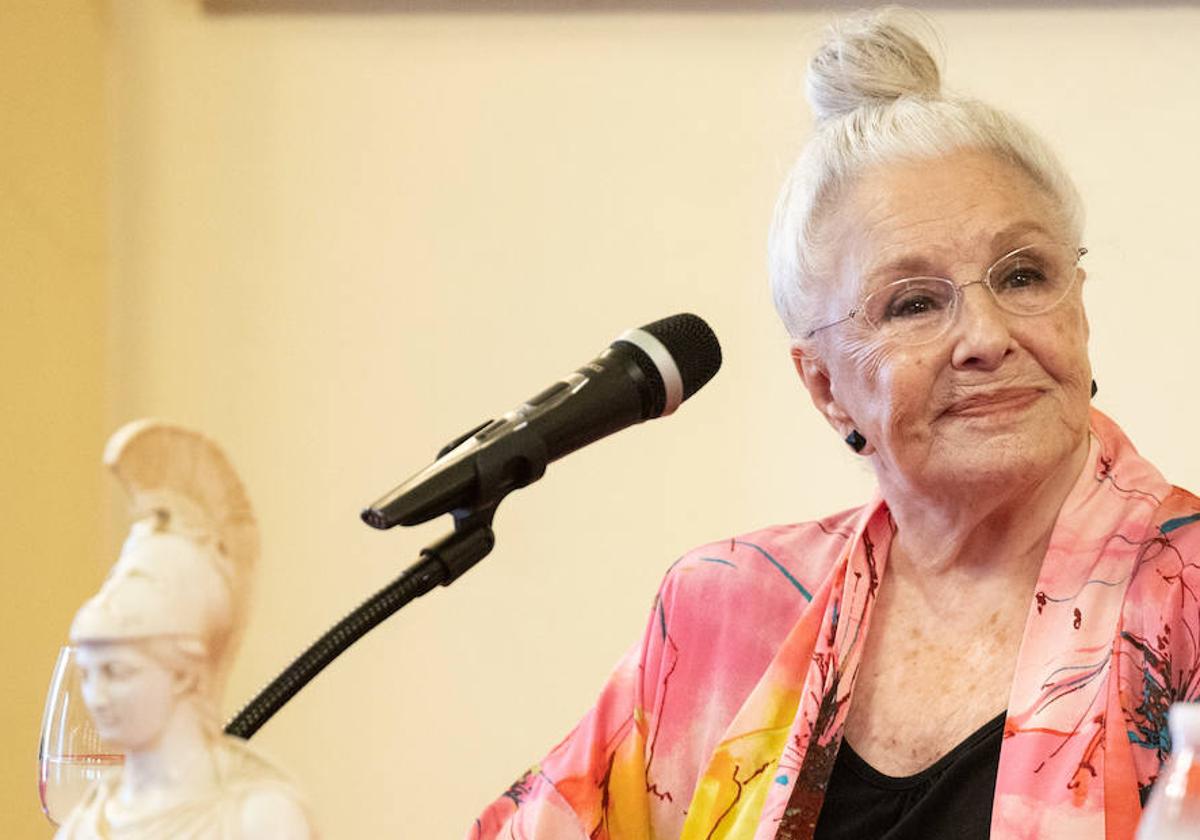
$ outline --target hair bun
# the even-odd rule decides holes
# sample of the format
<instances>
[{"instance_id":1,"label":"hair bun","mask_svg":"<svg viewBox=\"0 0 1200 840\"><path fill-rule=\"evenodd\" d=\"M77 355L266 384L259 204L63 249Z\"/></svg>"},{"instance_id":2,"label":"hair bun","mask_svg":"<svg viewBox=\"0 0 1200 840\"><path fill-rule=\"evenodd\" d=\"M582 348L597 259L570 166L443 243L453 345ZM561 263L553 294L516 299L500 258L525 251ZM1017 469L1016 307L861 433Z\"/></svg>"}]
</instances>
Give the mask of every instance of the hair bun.
<instances>
[{"instance_id":1,"label":"hair bun","mask_svg":"<svg viewBox=\"0 0 1200 840\"><path fill-rule=\"evenodd\" d=\"M844 115L864 106L885 104L906 96L930 99L940 96L940 73L935 58L912 30L918 22L933 37L932 28L925 18L916 13L891 7L841 21L830 27L825 40L809 63L806 84L807 97L818 122Z\"/></svg>"}]
</instances>

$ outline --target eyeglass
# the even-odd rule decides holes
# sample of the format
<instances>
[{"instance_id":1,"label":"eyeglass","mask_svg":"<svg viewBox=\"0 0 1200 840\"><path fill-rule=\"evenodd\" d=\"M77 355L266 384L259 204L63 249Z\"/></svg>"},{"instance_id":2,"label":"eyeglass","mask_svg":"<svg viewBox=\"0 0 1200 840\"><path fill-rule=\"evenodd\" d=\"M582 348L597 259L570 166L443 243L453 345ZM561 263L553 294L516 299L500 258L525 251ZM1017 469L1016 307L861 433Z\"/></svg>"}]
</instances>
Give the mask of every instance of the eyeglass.
<instances>
[{"instance_id":1,"label":"eyeglass","mask_svg":"<svg viewBox=\"0 0 1200 840\"><path fill-rule=\"evenodd\" d=\"M1054 245L1032 244L1007 253L990 266L981 279L960 284L946 278L916 277L897 280L877 289L866 296L842 318L811 329L805 337L810 338L821 331L859 317L886 340L907 345L923 344L940 338L954 321L965 289L976 284L984 285L999 308L1011 314L1025 316L1043 314L1056 306L1067 296L1078 275L1075 267L1088 249Z\"/></svg>"}]
</instances>

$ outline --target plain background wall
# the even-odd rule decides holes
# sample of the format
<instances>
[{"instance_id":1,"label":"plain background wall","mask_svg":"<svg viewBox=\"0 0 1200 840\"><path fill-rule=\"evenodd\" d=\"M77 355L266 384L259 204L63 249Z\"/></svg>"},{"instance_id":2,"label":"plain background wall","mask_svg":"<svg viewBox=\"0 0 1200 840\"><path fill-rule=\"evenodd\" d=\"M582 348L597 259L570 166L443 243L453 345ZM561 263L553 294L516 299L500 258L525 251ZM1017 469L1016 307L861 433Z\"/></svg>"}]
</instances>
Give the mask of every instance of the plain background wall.
<instances>
[{"instance_id":1,"label":"plain background wall","mask_svg":"<svg viewBox=\"0 0 1200 840\"><path fill-rule=\"evenodd\" d=\"M686 548L774 522L806 519L864 500L873 481L810 407L794 376L765 282L764 238L776 189L810 122L800 93L803 63L832 11L798 6L521 4L232 2L206 7L192 0L112 0L107 10L110 235L106 372L79 372L93 412L104 394L109 429L135 416L158 415L201 428L226 446L255 499L265 544L256 609L229 690L230 713L329 624L394 575L448 527L440 521L408 532L374 533L356 519L359 508L426 463L444 441L533 393L598 352L621 330L684 309L705 316L723 340L724 370L674 417L623 433L564 460L499 511L497 551L449 590L438 590L390 620L327 670L254 739L296 773L328 837L459 837L479 809L571 727L622 650L640 634L660 574ZM1200 488L1194 380L1200 295L1194 274L1196 89L1200 10L1081 5L1061 8L930 8L945 41L947 83L1017 112L1053 141L1078 179L1090 212L1087 292L1100 405L1176 483ZM116 496L106 509L109 536L88 553L35 545L40 564L65 563L90 592L110 565L125 525ZM99 439L94 452L69 452L77 474L99 477ZM56 615L62 635L80 595L63 587ZM41 639L35 659L48 676L54 646ZM40 704L45 675L25 687ZM25 787L12 807L36 808Z\"/></svg>"},{"instance_id":2,"label":"plain background wall","mask_svg":"<svg viewBox=\"0 0 1200 840\"><path fill-rule=\"evenodd\" d=\"M54 658L75 608L95 589L100 561L109 552L102 530L102 477L95 465L106 434L104 338L107 315L104 286L106 251L103 18L99 4L82 0L0 3L0 500L0 612L6 628L0 639L0 665L4 672L0 706L0 836L22 840L50 835L38 805L36 779L37 733Z\"/></svg>"}]
</instances>

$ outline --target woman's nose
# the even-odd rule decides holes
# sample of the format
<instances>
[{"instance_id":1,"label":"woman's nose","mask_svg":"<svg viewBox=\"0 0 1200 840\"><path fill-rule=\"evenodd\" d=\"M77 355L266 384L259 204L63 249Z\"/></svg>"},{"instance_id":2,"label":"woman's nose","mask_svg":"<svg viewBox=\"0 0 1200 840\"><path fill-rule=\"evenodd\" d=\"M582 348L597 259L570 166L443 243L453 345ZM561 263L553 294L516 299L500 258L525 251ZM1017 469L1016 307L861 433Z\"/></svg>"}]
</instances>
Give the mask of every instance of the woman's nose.
<instances>
[{"instance_id":1,"label":"woman's nose","mask_svg":"<svg viewBox=\"0 0 1200 840\"><path fill-rule=\"evenodd\" d=\"M952 331L954 346L952 361L955 367L990 370L998 367L1011 349L1012 339L1009 327L1009 315L999 307L990 290L981 282L966 284L961 290L957 316Z\"/></svg>"}]
</instances>

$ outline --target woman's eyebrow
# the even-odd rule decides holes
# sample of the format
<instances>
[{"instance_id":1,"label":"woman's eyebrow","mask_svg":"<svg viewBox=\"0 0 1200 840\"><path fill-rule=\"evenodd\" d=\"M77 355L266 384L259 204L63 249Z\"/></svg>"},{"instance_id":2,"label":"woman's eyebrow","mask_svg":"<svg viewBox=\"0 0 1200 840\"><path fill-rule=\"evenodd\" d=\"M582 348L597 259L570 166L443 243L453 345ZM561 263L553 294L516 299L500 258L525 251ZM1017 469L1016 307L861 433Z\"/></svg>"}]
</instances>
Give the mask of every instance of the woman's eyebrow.
<instances>
[{"instance_id":1,"label":"woman's eyebrow","mask_svg":"<svg viewBox=\"0 0 1200 840\"><path fill-rule=\"evenodd\" d=\"M873 286L891 279L902 279L910 277L936 275L933 261L926 257L915 254L906 254L871 267L864 273L864 280L868 286Z\"/></svg>"},{"instance_id":2,"label":"woman's eyebrow","mask_svg":"<svg viewBox=\"0 0 1200 840\"><path fill-rule=\"evenodd\" d=\"M1040 234L1048 238L1052 238L1050 231L1040 223L1032 220L1019 221L1007 226L996 233L992 238L992 247L995 249L1013 245L1022 245L1027 243L1015 241L1031 234Z\"/></svg>"}]
</instances>

